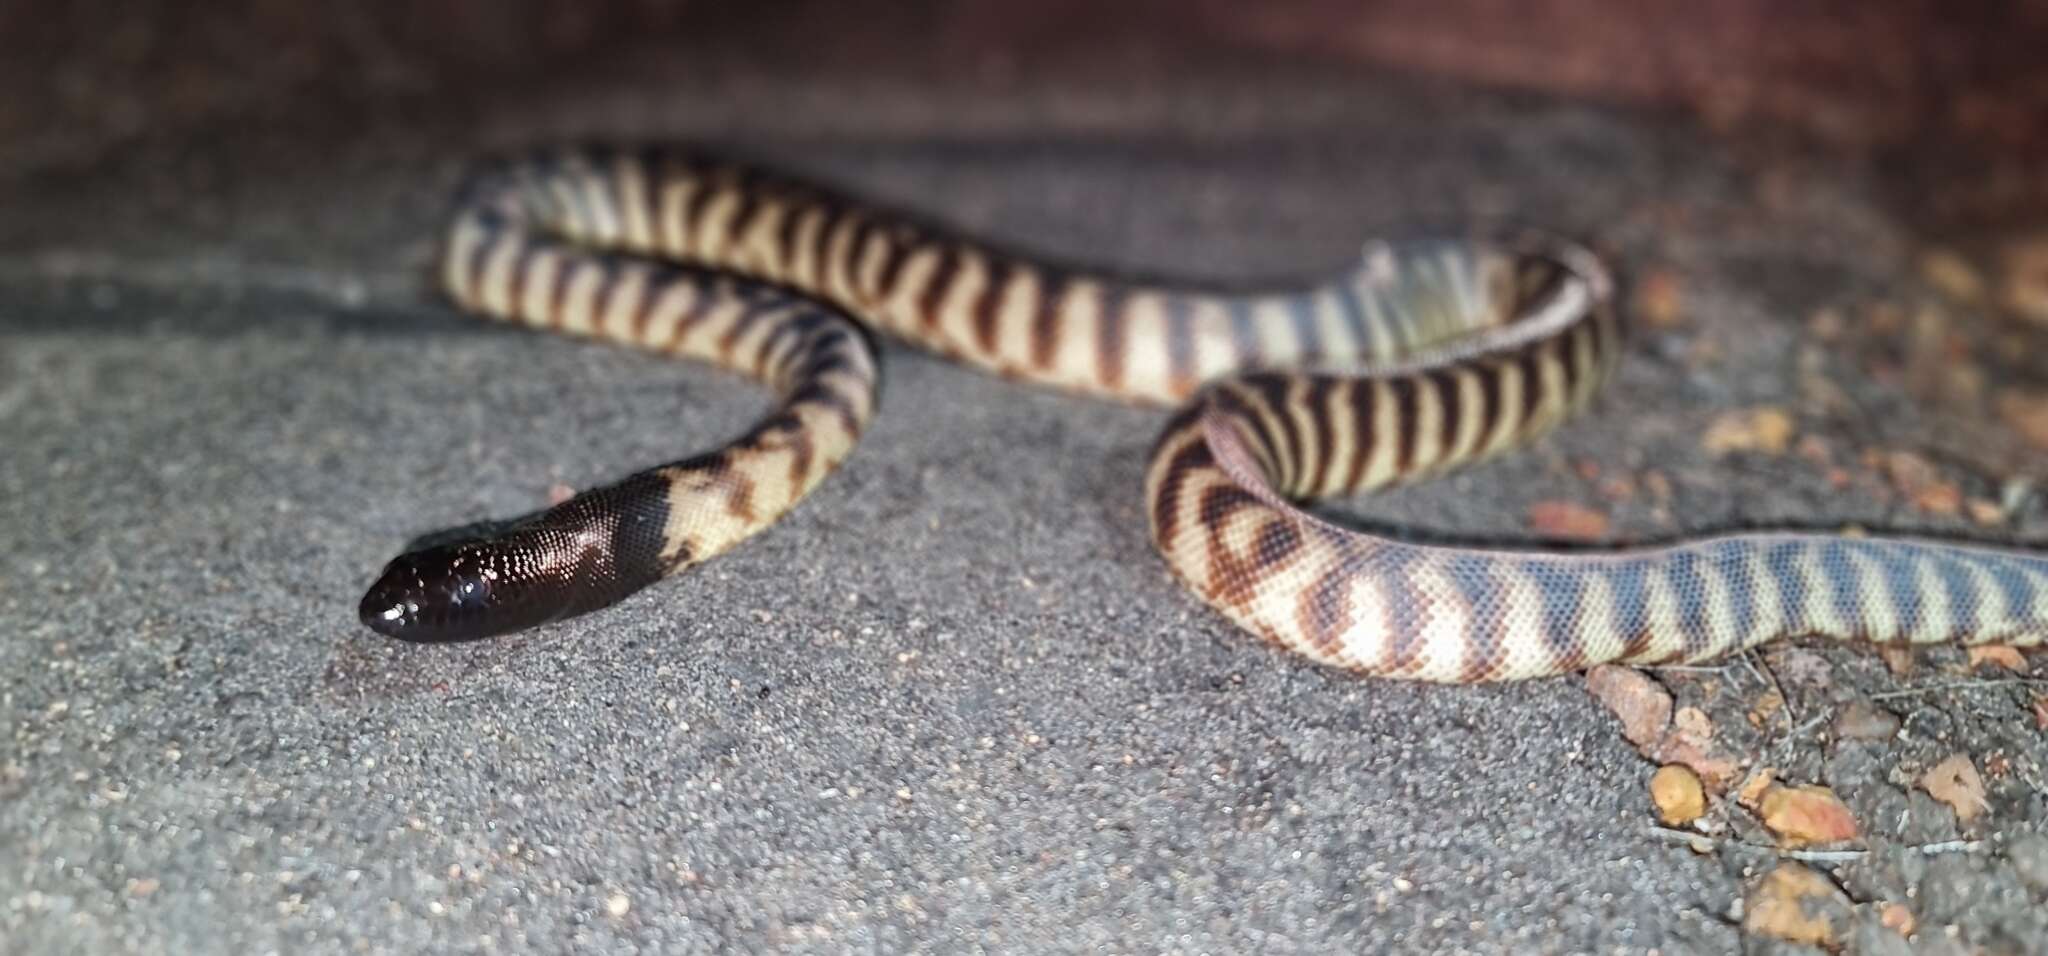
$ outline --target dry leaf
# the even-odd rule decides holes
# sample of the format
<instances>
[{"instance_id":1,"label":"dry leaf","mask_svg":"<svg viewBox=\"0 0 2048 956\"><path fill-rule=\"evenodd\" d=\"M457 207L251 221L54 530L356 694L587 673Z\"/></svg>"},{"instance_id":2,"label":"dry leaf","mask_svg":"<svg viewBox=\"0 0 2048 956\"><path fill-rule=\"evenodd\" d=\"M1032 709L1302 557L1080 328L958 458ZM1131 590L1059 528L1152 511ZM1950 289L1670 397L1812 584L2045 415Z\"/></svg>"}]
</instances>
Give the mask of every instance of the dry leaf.
<instances>
[{"instance_id":1,"label":"dry leaf","mask_svg":"<svg viewBox=\"0 0 2048 956\"><path fill-rule=\"evenodd\" d=\"M2033 709L2037 730L2048 730L2048 696L2036 695L2033 699Z\"/></svg>"},{"instance_id":2,"label":"dry leaf","mask_svg":"<svg viewBox=\"0 0 2048 956\"><path fill-rule=\"evenodd\" d=\"M1849 901L1833 883L1801 864L1787 863L1772 870L1745 896L1743 926L1746 933L1802 944L1832 946L1836 944L1847 927L1851 914Z\"/></svg>"},{"instance_id":3,"label":"dry leaf","mask_svg":"<svg viewBox=\"0 0 2048 956\"><path fill-rule=\"evenodd\" d=\"M1982 665L1989 664L2014 672L2026 672L2026 663L2019 650L2009 645L1979 645L1968 648L1968 667L1973 670Z\"/></svg>"},{"instance_id":4,"label":"dry leaf","mask_svg":"<svg viewBox=\"0 0 2048 956\"><path fill-rule=\"evenodd\" d=\"M1597 540L1607 537L1609 520L1606 514L1588 507L1564 500L1549 500L1533 503L1528 510L1528 522L1531 528L1546 537L1575 540Z\"/></svg>"},{"instance_id":5,"label":"dry leaf","mask_svg":"<svg viewBox=\"0 0 2048 956\"><path fill-rule=\"evenodd\" d=\"M1719 454L1740 451L1757 451L1772 455L1781 454L1790 446L1795 428L1791 414L1776 406L1765 406L1724 414L1710 424L1702 440L1702 447L1710 453Z\"/></svg>"},{"instance_id":6,"label":"dry leaf","mask_svg":"<svg viewBox=\"0 0 2048 956\"><path fill-rule=\"evenodd\" d=\"M1592 669L1586 675L1587 690L1620 720L1625 739L1640 749L1649 747L1662 737L1670 723L1673 705L1669 693L1635 669L1614 665L1603 665Z\"/></svg>"},{"instance_id":7,"label":"dry leaf","mask_svg":"<svg viewBox=\"0 0 2048 956\"><path fill-rule=\"evenodd\" d=\"M1915 672L1917 659L1913 646L1902 644L1886 644L1879 647L1877 653L1892 675L1899 677L1907 676Z\"/></svg>"},{"instance_id":8,"label":"dry leaf","mask_svg":"<svg viewBox=\"0 0 2048 956\"><path fill-rule=\"evenodd\" d=\"M1699 778L1691 769L1679 764L1666 764L1654 773L1649 784L1652 801L1662 822L1672 826L1683 825L1699 818L1706 812L1705 794Z\"/></svg>"},{"instance_id":9,"label":"dry leaf","mask_svg":"<svg viewBox=\"0 0 2048 956\"><path fill-rule=\"evenodd\" d=\"M1985 796L1984 784L1977 770L1967 756L1958 754L1946 759L1929 770L1921 777L1920 784L1930 795L1951 807L1960 823L1967 824L1990 809Z\"/></svg>"},{"instance_id":10,"label":"dry leaf","mask_svg":"<svg viewBox=\"0 0 2048 956\"><path fill-rule=\"evenodd\" d=\"M1780 842L1788 846L1834 843L1855 839L1859 832L1858 824L1848 809L1826 786L1807 785L1798 787L1776 787L1765 793L1759 804L1759 813L1764 825L1780 837Z\"/></svg>"}]
</instances>

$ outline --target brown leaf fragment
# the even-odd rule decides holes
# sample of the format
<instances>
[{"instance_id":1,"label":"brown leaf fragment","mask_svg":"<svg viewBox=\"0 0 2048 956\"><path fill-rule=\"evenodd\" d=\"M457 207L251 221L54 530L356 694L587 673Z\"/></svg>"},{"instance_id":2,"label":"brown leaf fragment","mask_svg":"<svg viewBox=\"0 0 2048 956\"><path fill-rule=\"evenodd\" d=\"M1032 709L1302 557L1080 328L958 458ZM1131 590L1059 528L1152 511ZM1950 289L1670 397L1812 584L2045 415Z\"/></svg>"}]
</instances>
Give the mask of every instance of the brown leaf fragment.
<instances>
[{"instance_id":1,"label":"brown leaf fragment","mask_svg":"<svg viewBox=\"0 0 2048 956\"><path fill-rule=\"evenodd\" d=\"M1887 901L1878 905L1877 909L1880 925L1895 932L1903 937L1910 937L1916 928L1917 923L1912 911L1903 904Z\"/></svg>"},{"instance_id":2,"label":"brown leaf fragment","mask_svg":"<svg viewBox=\"0 0 2048 956\"><path fill-rule=\"evenodd\" d=\"M1776 786L1765 793L1759 803L1758 811L1763 824L1778 836L1781 844L1791 847L1835 843L1854 839L1860 834L1857 822L1849 810L1828 787L1814 785L1794 787Z\"/></svg>"},{"instance_id":3,"label":"brown leaf fragment","mask_svg":"<svg viewBox=\"0 0 2048 956\"><path fill-rule=\"evenodd\" d=\"M1644 275L1637 285L1633 299L1633 311L1641 320L1645 327L1665 329L1676 327L1684 320L1681 283L1676 273L1668 269L1657 268Z\"/></svg>"},{"instance_id":4,"label":"brown leaf fragment","mask_svg":"<svg viewBox=\"0 0 2048 956\"><path fill-rule=\"evenodd\" d=\"M1996 410L2005 423L2024 440L2040 448L2048 449L2048 392L2008 389L2001 392L1995 399Z\"/></svg>"},{"instance_id":5,"label":"brown leaf fragment","mask_svg":"<svg viewBox=\"0 0 2048 956\"><path fill-rule=\"evenodd\" d=\"M1655 761L1682 765L1693 771L1711 792L1722 792L1736 780L1741 768L1733 758L1722 755L1705 746L1696 745L1679 735L1668 735L1666 739L1648 750L1645 755Z\"/></svg>"},{"instance_id":6,"label":"brown leaf fragment","mask_svg":"<svg viewBox=\"0 0 2048 956\"><path fill-rule=\"evenodd\" d=\"M1783 710L1784 704L1783 696L1774 690L1765 690L1758 695L1746 716L1751 725L1760 729L1768 725L1773 716Z\"/></svg>"},{"instance_id":7,"label":"brown leaf fragment","mask_svg":"<svg viewBox=\"0 0 2048 956\"><path fill-rule=\"evenodd\" d=\"M1671 726L1646 756L1664 763L1682 765L1691 771L1715 792L1723 791L1733 782L1740 768L1734 760L1717 752L1712 744L1714 726L1705 713L1696 707L1684 707L1675 712Z\"/></svg>"},{"instance_id":8,"label":"brown leaf fragment","mask_svg":"<svg viewBox=\"0 0 2048 956\"><path fill-rule=\"evenodd\" d=\"M1760 769L1747 781L1736 795L1737 803L1753 811L1758 808L1764 795L1775 787L1776 769L1767 767Z\"/></svg>"},{"instance_id":9,"label":"brown leaf fragment","mask_svg":"<svg viewBox=\"0 0 2048 956\"><path fill-rule=\"evenodd\" d=\"M2007 516L2005 510L1999 503L1986 499L1972 497L1967 499L1964 504L1966 512L1972 521L1981 527L1996 527L2005 523Z\"/></svg>"},{"instance_id":10,"label":"brown leaf fragment","mask_svg":"<svg viewBox=\"0 0 2048 956\"><path fill-rule=\"evenodd\" d=\"M1951 807L1960 823L1967 824L1990 809L1986 799L1983 781L1974 765L1966 755L1956 754L1935 765L1920 778L1920 784L1930 795Z\"/></svg>"},{"instance_id":11,"label":"brown leaf fragment","mask_svg":"<svg viewBox=\"0 0 2048 956\"><path fill-rule=\"evenodd\" d=\"M1599 540L1607 536L1610 521L1605 513L1573 502L1561 500L1549 500L1533 503L1528 510L1528 523L1532 529L1547 537L1574 540Z\"/></svg>"},{"instance_id":12,"label":"brown leaf fragment","mask_svg":"<svg viewBox=\"0 0 2048 956\"><path fill-rule=\"evenodd\" d=\"M1772 455L1782 454L1790 447L1795 431L1794 420L1788 411L1776 406L1763 406L1755 408L1726 413L1715 419L1708 427L1702 439L1703 450L1717 455L1743 451L1754 451Z\"/></svg>"},{"instance_id":13,"label":"brown leaf fragment","mask_svg":"<svg viewBox=\"0 0 2048 956\"><path fill-rule=\"evenodd\" d=\"M1903 644L1886 644L1879 647L1877 651L1879 657L1894 676L1903 677L1912 674L1916 669L1917 656L1912 646Z\"/></svg>"},{"instance_id":14,"label":"brown leaf fragment","mask_svg":"<svg viewBox=\"0 0 2048 956\"><path fill-rule=\"evenodd\" d=\"M2035 695L2032 702L2035 721L2037 730L2048 730L2048 696Z\"/></svg>"},{"instance_id":15,"label":"brown leaf fragment","mask_svg":"<svg viewBox=\"0 0 2048 956\"><path fill-rule=\"evenodd\" d=\"M1964 258L1953 250L1933 249L1925 253L1920 260L1921 273L1929 283L1951 298L1963 303L1973 304L1982 300L1986 284L1980 273Z\"/></svg>"},{"instance_id":16,"label":"brown leaf fragment","mask_svg":"<svg viewBox=\"0 0 2048 956\"><path fill-rule=\"evenodd\" d=\"M1924 457L1909 451L1895 450L1883 454L1879 459L1880 466L1893 487L1901 493L1910 496L1940 482L1941 478L1935 466Z\"/></svg>"},{"instance_id":17,"label":"brown leaf fragment","mask_svg":"<svg viewBox=\"0 0 2048 956\"><path fill-rule=\"evenodd\" d=\"M1649 785L1651 797L1659 818L1665 825L1678 826L1689 823L1705 814L1706 808L1705 793L1698 775L1685 765L1668 764L1661 767L1652 775Z\"/></svg>"},{"instance_id":18,"label":"brown leaf fragment","mask_svg":"<svg viewBox=\"0 0 2048 956\"><path fill-rule=\"evenodd\" d=\"M1852 918L1850 902L1831 881L1799 863L1784 863L1772 870L1745 895L1742 927L1746 933L1801 944L1837 947Z\"/></svg>"},{"instance_id":19,"label":"brown leaf fragment","mask_svg":"<svg viewBox=\"0 0 2048 956\"><path fill-rule=\"evenodd\" d=\"M2000 644L1971 646L1968 650L1968 667L1972 670L1988 664L2010 671L2023 673L2027 669L2025 659L2016 647Z\"/></svg>"},{"instance_id":20,"label":"brown leaf fragment","mask_svg":"<svg viewBox=\"0 0 2048 956\"><path fill-rule=\"evenodd\" d=\"M1639 749L1648 748L1661 738L1670 724L1673 706L1669 693L1641 672L1624 666L1602 665L1589 671L1586 676L1587 690L1621 721L1624 738Z\"/></svg>"},{"instance_id":21,"label":"brown leaf fragment","mask_svg":"<svg viewBox=\"0 0 2048 956\"><path fill-rule=\"evenodd\" d=\"M1959 514L1963 503L1963 497L1959 487L1950 482L1943 481L1922 489L1911 496L1913 504L1926 513L1947 517Z\"/></svg>"}]
</instances>

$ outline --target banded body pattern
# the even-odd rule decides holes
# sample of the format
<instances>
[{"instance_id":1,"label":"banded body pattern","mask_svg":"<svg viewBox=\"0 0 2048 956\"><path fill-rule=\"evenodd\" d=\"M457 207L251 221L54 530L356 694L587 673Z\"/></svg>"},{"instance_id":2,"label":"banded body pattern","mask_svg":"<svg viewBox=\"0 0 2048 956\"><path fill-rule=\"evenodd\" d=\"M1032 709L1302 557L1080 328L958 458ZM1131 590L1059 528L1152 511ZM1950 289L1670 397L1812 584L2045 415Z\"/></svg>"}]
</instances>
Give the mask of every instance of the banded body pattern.
<instances>
[{"instance_id":1,"label":"banded body pattern","mask_svg":"<svg viewBox=\"0 0 2048 956\"><path fill-rule=\"evenodd\" d=\"M1706 660L1786 635L1813 634L1877 641L2038 644L2048 636L2048 558L2033 554L1908 540L1777 534L1725 536L1636 552L1578 555L1418 546L1340 528L1295 507L1292 500L1367 491L1463 464L1544 432L1585 404L1614 362L1618 333L1603 272L1589 256L1558 250L1567 279L1524 279L1515 289L1549 289L1537 297L1478 304L1523 316L1479 330L1463 342L1477 354L1414 357L1367 375L1261 373L1213 384L1170 424L1156 445L1147 480L1154 540L1180 578L1242 627L1321 662L1377 675L1463 683L1552 675L1611 661L1642 663ZM1511 341L1504 333L1529 323L1545 332Z\"/></svg>"},{"instance_id":2,"label":"banded body pattern","mask_svg":"<svg viewBox=\"0 0 2048 956\"><path fill-rule=\"evenodd\" d=\"M608 604L646 583L709 557L774 521L847 455L874 407L874 359L858 333L819 301L870 326L1000 375L1090 394L1149 403L1185 403L1156 443L1145 481L1152 536L1175 574L1240 626L1321 662L1386 676L1462 682L1533 677L1611 661L1701 660L1777 637L1808 632L1881 641L2038 643L2048 636L2048 560L2033 554L1914 541L1799 535L1734 535L1645 551L1576 555L1417 546L1336 527L1294 503L1412 481L1501 452L1551 429L1587 404L1620 356L1620 329L1605 268L1586 251L1550 242L1369 244L1357 265L1322 283L1274 291L1227 290L1126 280L1006 253L814 187L745 167L666 150L566 150L511 164L478 181L453 222L442 262L443 285L459 305L488 315L697 358L739 369L781 391L784 404L744 437L716 452L644 472L490 535L397 559L362 606L370 626L407 639L442 639L503 632Z\"/></svg>"},{"instance_id":3,"label":"banded body pattern","mask_svg":"<svg viewBox=\"0 0 2048 956\"><path fill-rule=\"evenodd\" d=\"M499 188L460 210L449 232L441 266L444 289L456 303L479 314L719 364L763 383L781 395L777 408L724 448L641 472L485 534L411 551L391 562L359 608L365 623L384 634L417 640L457 640L503 633L602 608L655 581L707 560L771 524L813 489L849 455L874 411L878 375L875 355L859 329L838 313L780 290L550 239L562 223L539 218L514 190Z\"/></svg>"},{"instance_id":4,"label":"banded body pattern","mask_svg":"<svg viewBox=\"0 0 2048 956\"><path fill-rule=\"evenodd\" d=\"M959 239L900 215L748 167L664 150L576 150L519 163L493 182L500 207L532 211L538 226L577 244L671 261L779 285L835 306L872 327L1005 377L1118 399L1157 404L1180 403L1206 381L1249 369L1349 365L1371 357L1410 351L1467 330L1477 312L1465 308L1485 290L1449 288L1436 310L1394 317L1389 303L1403 298L1405 282L1449 282L1469 274L1423 262L1414 270L1396 269L1392 250L1380 246L1356 268L1307 290L1229 291L1146 283L1056 266ZM1455 259L1456 243L1430 250Z\"/></svg>"}]
</instances>

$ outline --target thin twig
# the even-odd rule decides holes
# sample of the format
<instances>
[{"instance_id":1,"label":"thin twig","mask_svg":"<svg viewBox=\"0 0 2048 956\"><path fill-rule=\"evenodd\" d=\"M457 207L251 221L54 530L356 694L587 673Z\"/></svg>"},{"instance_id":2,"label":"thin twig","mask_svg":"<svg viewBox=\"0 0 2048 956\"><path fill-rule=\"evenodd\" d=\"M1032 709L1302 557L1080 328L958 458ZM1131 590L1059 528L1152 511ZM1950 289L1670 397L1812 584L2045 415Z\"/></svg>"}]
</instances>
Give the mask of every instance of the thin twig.
<instances>
[{"instance_id":1,"label":"thin twig","mask_svg":"<svg viewBox=\"0 0 2048 956\"><path fill-rule=\"evenodd\" d=\"M1720 840L1695 832L1651 825L1646 830L1651 836L1664 842L1684 844L1701 852L1740 851L1769 855L1804 862L1838 863L1859 860L1874 852L1869 849L1835 850L1807 850L1786 848L1731 839ZM1901 846L1897 848L1929 856L1956 853L1977 852L1983 848L1983 840L1955 840L1935 843Z\"/></svg>"},{"instance_id":2,"label":"thin twig","mask_svg":"<svg viewBox=\"0 0 2048 956\"><path fill-rule=\"evenodd\" d=\"M1976 840L1954 840L1949 841L1912 846L1907 849L1916 850L1924 855L1936 855L1957 852L1976 852L1982 848L1982 841Z\"/></svg>"},{"instance_id":3,"label":"thin twig","mask_svg":"<svg viewBox=\"0 0 2048 956\"><path fill-rule=\"evenodd\" d=\"M2048 679L2034 678L2005 678L2003 679L1988 679L1928 685L1870 695L1868 699L1873 701L1906 697L1957 690L1966 690L1991 687L2023 685L2034 686L2048 686Z\"/></svg>"},{"instance_id":4,"label":"thin twig","mask_svg":"<svg viewBox=\"0 0 2048 956\"><path fill-rule=\"evenodd\" d=\"M1788 741L1800 737L1816 728L1827 721L1832 715L1832 708L1828 708L1805 723L1789 731L1782 740Z\"/></svg>"},{"instance_id":5,"label":"thin twig","mask_svg":"<svg viewBox=\"0 0 2048 956\"><path fill-rule=\"evenodd\" d=\"M1799 711L1785 691L1775 672L1757 651L1751 650L1744 653L1745 660L1752 660L1752 669L1760 669L1774 693L1776 693L1785 712L1788 725L1800 720Z\"/></svg>"}]
</instances>

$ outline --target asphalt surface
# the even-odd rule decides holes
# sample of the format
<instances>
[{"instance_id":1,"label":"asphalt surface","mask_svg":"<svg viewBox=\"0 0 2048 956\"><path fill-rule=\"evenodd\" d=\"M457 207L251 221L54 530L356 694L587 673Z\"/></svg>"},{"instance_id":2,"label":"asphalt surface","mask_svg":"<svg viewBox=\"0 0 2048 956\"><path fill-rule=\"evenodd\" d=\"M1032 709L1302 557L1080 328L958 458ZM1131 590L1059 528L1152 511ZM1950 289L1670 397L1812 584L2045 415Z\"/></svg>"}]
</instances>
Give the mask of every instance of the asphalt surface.
<instances>
[{"instance_id":1,"label":"asphalt surface","mask_svg":"<svg viewBox=\"0 0 2048 956\"><path fill-rule=\"evenodd\" d=\"M581 487L702 447L740 428L765 398L723 373L467 321L425 290L418 272L457 170L494 147L598 134L722 142L984 235L1076 259L1192 276L1307 275L1344 261L1361 237L1530 222L1597 242L1633 273L1662 268L1684 277L1686 323L1640 334L1610 395L1588 418L1528 452L1443 481L1334 509L1362 523L1486 541L1526 542L1532 503L1598 500L1580 465L1669 476L1673 498L1603 502L1618 541L1777 523L1970 530L1833 488L1818 469L1705 457L1698 436L1727 408L1803 402L1807 318L1824 307L1925 293L1911 272L1916 240L1861 167L1832 157L1756 156L1659 117L1357 73L1245 63L1188 76L1149 66L1023 85L1005 76L799 75L732 60L659 73L635 68L321 135L247 128L0 183L0 900L0 950L23 953L596 950L1608 951L1731 952L1750 858L1699 855L1648 837L1647 764L1574 678L1468 689L1359 680L1288 658L1239 633L1174 584L1147 543L1139 498L1144 452L1164 416L992 380L892 344L880 418L849 464L782 524L730 555L607 611L508 639L446 647L397 646L354 622L359 591L413 534L537 506L556 482ZM2042 907L1996 853L1959 863L1961 939L2028 940ZM1843 363L1856 442L1946 448L1973 433ZM1999 840L2039 829L2040 800L2021 799L1995 832ZM1867 653L1824 650L1859 680L1896 686ZM2042 539L2038 508L1977 537ZM1983 474L2041 464L2007 442Z\"/></svg>"}]
</instances>

